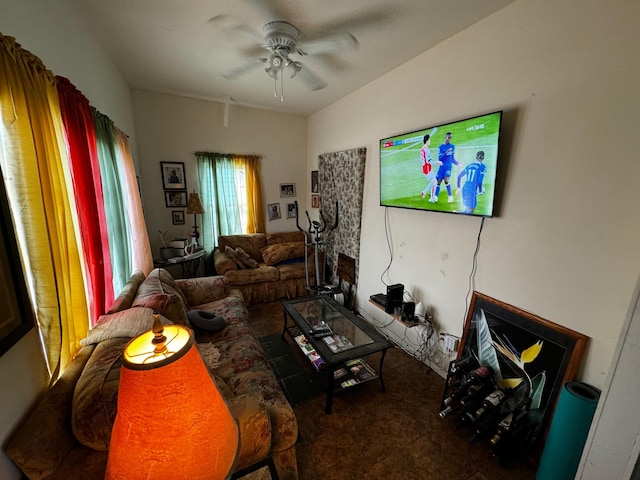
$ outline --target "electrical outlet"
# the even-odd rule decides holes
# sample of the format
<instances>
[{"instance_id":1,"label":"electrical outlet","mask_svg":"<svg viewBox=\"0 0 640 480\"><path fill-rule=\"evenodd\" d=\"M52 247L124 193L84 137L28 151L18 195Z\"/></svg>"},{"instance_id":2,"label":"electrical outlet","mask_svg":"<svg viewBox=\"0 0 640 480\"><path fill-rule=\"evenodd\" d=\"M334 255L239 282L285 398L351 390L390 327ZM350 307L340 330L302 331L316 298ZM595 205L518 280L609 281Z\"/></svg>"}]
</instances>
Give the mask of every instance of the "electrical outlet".
<instances>
[{"instance_id":1,"label":"electrical outlet","mask_svg":"<svg viewBox=\"0 0 640 480\"><path fill-rule=\"evenodd\" d=\"M458 343L458 339L452 336L445 334L444 339L444 347L447 353L450 354L454 353L457 351Z\"/></svg>"}]
</instances>

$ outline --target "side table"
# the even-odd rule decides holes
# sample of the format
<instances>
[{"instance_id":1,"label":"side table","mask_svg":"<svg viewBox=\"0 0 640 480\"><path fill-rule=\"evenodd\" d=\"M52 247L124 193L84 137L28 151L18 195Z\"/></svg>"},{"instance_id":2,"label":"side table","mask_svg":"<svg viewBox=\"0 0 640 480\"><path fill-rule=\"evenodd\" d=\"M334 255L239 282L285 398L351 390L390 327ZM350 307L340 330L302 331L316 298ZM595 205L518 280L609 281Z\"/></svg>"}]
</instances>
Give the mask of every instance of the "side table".
<instances>
[{"instance_id":1,"label":"side table","mask_svg":"<svg viewBox=\"0 0 640 480\"><path fill-rule=\"evenodd\" d=\"M182 257L175 257L166 261L160 260L154 260L154 267L159 268L165 268L177 265L181 266L182 278L192 278L197 277L201 266L204 276L204 259L205 251L201 250L194 254Z\"/></svg>"}]
</instances>

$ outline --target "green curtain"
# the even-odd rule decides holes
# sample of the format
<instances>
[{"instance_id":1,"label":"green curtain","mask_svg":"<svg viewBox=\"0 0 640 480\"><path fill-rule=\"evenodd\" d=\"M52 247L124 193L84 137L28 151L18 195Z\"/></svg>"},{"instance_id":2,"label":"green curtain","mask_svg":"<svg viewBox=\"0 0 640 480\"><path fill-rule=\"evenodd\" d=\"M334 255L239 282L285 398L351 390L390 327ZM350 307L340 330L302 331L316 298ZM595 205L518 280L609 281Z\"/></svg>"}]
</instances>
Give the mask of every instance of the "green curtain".
<instances>
[{"instance_id":1,"label":"green curtain","mask_svg":"<svg viewBox=\"0 0 640 480\"><path fill-rule=\"evenodd\" d=\"M202 243L206 251L212 251L217 244L218 235L226 235L242 233L240 210L238 199L238 193L235 182L235 175L233 155L204 152L196 152L201 195L204 211L202 223Z\"/></svg>"},{"instance_id":2,"label":"green curtain","mask_svg":"<svg viewBox=\"0 0 640 480\"><path fill-rule=\"evenodd\" d=\"M128 240L131 236L126 216L125 200L118 166L117 137L113 121L93 108L92 107L96 131L96 139L102 179L105 212L110 253L111 257L114 292L120 292L128 280L131 273L132 255L131 246Z\"/></svg>"}]
</instances>

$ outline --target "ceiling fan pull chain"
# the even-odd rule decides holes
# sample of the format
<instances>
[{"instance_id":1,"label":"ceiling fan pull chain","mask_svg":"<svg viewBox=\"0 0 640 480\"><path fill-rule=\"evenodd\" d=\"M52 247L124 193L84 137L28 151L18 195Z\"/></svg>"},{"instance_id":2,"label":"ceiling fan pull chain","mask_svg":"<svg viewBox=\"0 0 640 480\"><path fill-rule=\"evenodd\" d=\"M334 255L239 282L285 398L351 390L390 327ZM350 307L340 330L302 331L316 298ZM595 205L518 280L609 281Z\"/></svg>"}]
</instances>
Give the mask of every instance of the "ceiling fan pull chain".
<instances>
[{"instance_id":1,"label":"ceiling fan pull chain","mask_svg":"<svg viewBox=\"0 0 640 480\"><path fill-rule=\"evenodd\" d=\"M280 72L281 88L281 99L280 97L281 102L284 102L284 85L283 81L284 73L283 71Z\"/></svg>"},{"instance_id":2,"label":"ceiling fan pull chain","mask_svg":"<svg viewBox=\"0 0 640 480\"><path fill-rule=\"evenodd\" d=\"M277 97L277 71L276 74L274 76L274 97L278 98Z\"/></svg>"}]
</instances>

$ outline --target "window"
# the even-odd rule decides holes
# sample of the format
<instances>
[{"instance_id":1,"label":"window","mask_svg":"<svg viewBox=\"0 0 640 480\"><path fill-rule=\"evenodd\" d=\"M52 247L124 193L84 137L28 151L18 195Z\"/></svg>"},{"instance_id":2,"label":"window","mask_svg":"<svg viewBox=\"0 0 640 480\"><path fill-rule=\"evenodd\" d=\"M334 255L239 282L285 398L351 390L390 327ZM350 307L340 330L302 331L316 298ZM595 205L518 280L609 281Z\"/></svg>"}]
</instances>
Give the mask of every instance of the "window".
<instances>
[{"instance_id":1,"label":"window","mask_svg":"<svg viewBox=\"0 0 640 480\"><path fill-rule=\"evenodd\" d=\"M218 235L264 232L264 210L262 205L259 175L259 163L260 157L255 156L235 155L204 152L196 152L200 188L200 195L205 213L203 214L201 242L206 250L212 251L217 245Z\"/></svg>"}]
</instances>

